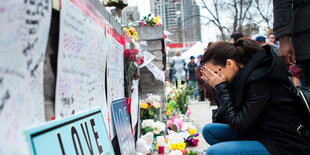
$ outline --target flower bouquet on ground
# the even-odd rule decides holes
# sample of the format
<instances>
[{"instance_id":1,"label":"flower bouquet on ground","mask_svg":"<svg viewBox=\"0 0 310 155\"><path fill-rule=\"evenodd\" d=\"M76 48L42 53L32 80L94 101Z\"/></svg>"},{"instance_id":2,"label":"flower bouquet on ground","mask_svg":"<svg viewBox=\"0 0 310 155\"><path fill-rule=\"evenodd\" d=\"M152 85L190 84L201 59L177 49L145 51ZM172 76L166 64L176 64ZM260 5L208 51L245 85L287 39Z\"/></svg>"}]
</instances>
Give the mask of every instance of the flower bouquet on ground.
<instances>
[{"instance_id":1,"label":"flower bouquet on ground","mask_svg":"<svg viewBox=\"0 0 310 155\"><path fill-rule=\"evenodd\" d=\"M163 122L157 121L155 123L155 121L151 119L147 119L142 121L141 126L142 130L141 128L142 135L147 134L145 133L151 132L153 133L155 137L161 135L165 135L165 124Z\"/></svg>"},{"instance_id":2,"label":"flower bouquet on ground","mask_svg":"<svg viewBox=\"0 0 310 155\"><path fill-rule=\"evenodd\" d=\"M140 116L141 120L150 119L152 119L156 121L160 119L160 113L161 101L160 96L156 95L149 95L149 96L146 100L141 102L140 105Z\"/></svg>"},{"instance_id":3,"label":"flower bouquet on ground","mask_svg":"<svg viewBox=\"0 0 310 155\"><path fill-rule=\"evenodd\" d=\"M180 80L178 81L178 85L179 86L175 87L170 84L167 84L166 86L166 95L168 99L168 107L167 112L170 111L168 112L172 114L176 113L187 114L191 114L186 112L189 110L188 106L190 102L190 100L189 99L193 92L193 88L192 90L191 87L187 87L187 83L185 83L182 85ZM167 90L168 91L170 92L167 93Z\"/></svg>"},{"instance_id":4,"label":"flower bouquet on ground","mask_svg":"<svg viewBox=\"0 0 310 155\"><path fill-rule=\"evenodd\" d=\"M127 97L131 98L132 88L132 82L133 80L137 80L139 77L139 67L144 61L144 57L139 54L139 50L137 49L131 48L133 49L125 49L124 52L124 61L125 79L125 85Z\"/></svg>"}]
</instances>

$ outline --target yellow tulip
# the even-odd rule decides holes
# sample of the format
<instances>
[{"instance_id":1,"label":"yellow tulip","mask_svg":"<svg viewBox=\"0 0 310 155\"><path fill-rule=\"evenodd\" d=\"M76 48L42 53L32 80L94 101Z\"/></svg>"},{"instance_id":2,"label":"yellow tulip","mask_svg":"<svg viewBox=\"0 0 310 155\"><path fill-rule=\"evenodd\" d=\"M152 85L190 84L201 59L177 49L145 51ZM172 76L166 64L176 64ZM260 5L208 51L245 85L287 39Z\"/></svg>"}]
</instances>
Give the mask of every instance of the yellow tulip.
<instances>
[{"instance_id":1,"label":"yellow tulip","mask_svg":"<svg viewBox=\"0 0 310 155\"><path fill-rule=\"evenodd\" d=\"M140 108L145 109L149 108L148 107L148 104L144 103L141 103L140 106Z\"/></svg>"},{"instance_id":2,"label":"yellow tulip","mask_svg":"<svg viewBox=\"0 0 310 155\"><path fill-rule=\"evenodd\" d=\"M159 20L161 17L160 16L156 16L156 18L152 21L157 24Z\"/></svg>"}]
</instances>

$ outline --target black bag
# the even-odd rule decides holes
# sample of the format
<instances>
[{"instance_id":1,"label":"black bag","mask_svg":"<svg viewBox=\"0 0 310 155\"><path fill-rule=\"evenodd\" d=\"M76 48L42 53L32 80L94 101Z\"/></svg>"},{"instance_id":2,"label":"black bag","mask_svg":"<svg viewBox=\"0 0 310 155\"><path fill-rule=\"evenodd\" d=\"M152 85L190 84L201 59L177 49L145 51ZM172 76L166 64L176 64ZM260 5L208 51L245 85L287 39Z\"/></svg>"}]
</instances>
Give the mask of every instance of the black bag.
<instances>
[{"instance_id":1,"label":"black bag","mask_svg":"<svg viewBox=\"0 0 310 155\"><path fill-rule=\"evenodd\" d=\"M306 126L301 125L297 128L297 132L301 134L306 136L306 137L310 138L310 131L307 129L310 129L310 92L310 87L295 87L291 77L289 77L290 84L291 86L291 90L298 101L298 107L304 118L304 124Z\"/></svg>"}]
</instances>

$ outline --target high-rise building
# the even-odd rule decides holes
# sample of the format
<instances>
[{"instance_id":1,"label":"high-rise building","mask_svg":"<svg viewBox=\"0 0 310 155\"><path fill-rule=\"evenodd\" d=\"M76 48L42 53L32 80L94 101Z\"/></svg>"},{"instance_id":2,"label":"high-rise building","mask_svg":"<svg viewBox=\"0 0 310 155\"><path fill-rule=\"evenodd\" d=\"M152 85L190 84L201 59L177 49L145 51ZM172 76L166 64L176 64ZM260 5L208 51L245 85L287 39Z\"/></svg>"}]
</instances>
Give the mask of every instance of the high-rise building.
<instances>
[{"instance_id":1,"label":"high-rise building","mask_svg":"<svg viewBox=\"0 0 310 155\"><path fill-rule=\"evenodd\" d=\"M136 6L131 6L129 7L125 7L122 12L122 16L121 21L122 25L127 25L128 23L140 20L140 14L138 10L138 7Z\"/></svg>"},{"instance_id":2,"label":"high-rise building","mask_svg":"<svg viewBox=\"0 0 310 155\"><path fill-rule=\"evenodd\" d=\"M201 34L200 15L200 11L199 7L196 3L195 0L151 0L151 11L153 14L161 16L163 20L163 25L167 31L168 31L174 34L168 37L170 39L175 42L190 42L201 41Z\"/></svg>"}]
</instances>

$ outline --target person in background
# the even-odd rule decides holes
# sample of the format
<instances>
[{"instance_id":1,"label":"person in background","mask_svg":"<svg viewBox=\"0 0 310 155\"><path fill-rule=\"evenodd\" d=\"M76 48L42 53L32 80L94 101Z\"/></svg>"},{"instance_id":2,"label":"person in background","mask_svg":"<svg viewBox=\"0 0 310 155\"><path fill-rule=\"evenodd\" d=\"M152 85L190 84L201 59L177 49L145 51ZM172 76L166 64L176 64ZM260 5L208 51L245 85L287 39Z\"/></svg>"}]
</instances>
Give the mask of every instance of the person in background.
<instances>
[{"instance_id":1,"label":"person in background","mask_svg":"<svg viewBox=\"0 0 310 155\"><path fill-rule=\"evenodd\" d=\"M264 36L257 36L255 39L257 43L261 46L265 45L266 39Z\"/></svg>"},{"instance_id":2,"label":"person in background","mask_svg":"<svg viewBox=\"0 0 310 155\"><path fill-rule=\"evenodd\" d=\"M240 38L244 37L244 35L242 33L238 32L234 32L231 36L231 41L229 42L234 43L235 42Z\"/></svg>"},{"instance_id":3,"label":"person in background","mask_svg":"<svg viewBox=\"0 0 310 155\"><path fill-rule=\"evenodd\" d=\"M302 70L303 81L305 86L310 86L310 45L309 41L310 35L310 0L273 0L274 16L274 32L276 36L280 43L279 51L278 54L285 64L290 65L297 63Z\"/></svg>"},{"instance_id":4,"label":"person in background","mask_svg":"<svg viewBox=\"0 0 310 155\"><path fill-rule=\"evenodd\" d=\"M279 45L277 41L275 39L275 35L272 31L271 33L269 33L267 37L268 37L269 41L269 42L264 43L267 45L268 45L272 46L274 51L274 52L278 53Z\"/></svg>"},{"instance_id":5,"label":"person in background","mask_svg":"<svg viewBox=\"0 0 310 155\"><path fill-rule=\"evenodd\" d=\"M202 55L198 55L197 58L198 62L197 63L197 67L199 65L202 59Z\"/></svg>"},{"instance_id":6,"label":"person in background","mask_svg":"<svg viewBox=\"0 0 310 155\"><path fill-rule=\"evenodd\" d=\"M190 57L190 61L187 65L187 76L188 84L193 90L194 88L193 95L190 97L193 98L196 100L196 99L198 95L197 85L197 81L195 75L195 69L197 68L197 64L195 62L195 57L193 56Z\"/></svg>"},{"instance_id":7,"label":"person in background","mask_svg":"<svg viewBox=\"0 0 310 155\"><path fill-rule=\"evenodd\" d=\"M175 51L175 56L172 58L171 65L172 70L174 70L173 78L174 78L176 86L178 85L178 80L181 80L181 83L184 84L186 80L185 77L186 79L186 64L185 60L181 57L182 52L178 50L179 51Z\"/></svg>"}]
</instances>

